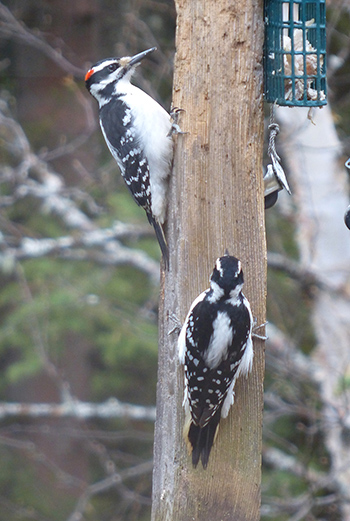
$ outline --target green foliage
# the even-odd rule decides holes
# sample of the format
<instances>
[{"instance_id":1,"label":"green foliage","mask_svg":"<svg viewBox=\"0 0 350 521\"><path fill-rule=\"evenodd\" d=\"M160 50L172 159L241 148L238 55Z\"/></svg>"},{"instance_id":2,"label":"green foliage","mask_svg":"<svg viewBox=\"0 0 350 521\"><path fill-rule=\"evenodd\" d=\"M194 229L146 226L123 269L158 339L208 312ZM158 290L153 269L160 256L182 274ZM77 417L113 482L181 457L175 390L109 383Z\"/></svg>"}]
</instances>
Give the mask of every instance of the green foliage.
<instances>
[{"instance_id":1,"label":"green foliage","mask_svg":"<svg viewBox=\"0 0 350 521\"><path fill-rule=\"evenodd\" d=\"M73 332L86 344L92 360L98 358L100 363L92 382L99 399L120 393L136 401L154 403L155 378L147 379L147 372L156 366L157 348L157 333L155 324L139 315L139 309L147 303L150 287L145 275L126 266L115 269L99 268L88 263L79 265L55 259L37 259L26 262L23 275L29 288L22 288L20 283L13 282L7 286L1 296L0 305L11 302L12 311L5 314L2 327L4 332L0 341L0 350L14 349L18 354L18 360L10 365L3 375L3 382L13 383L32 374L40 369L43 349L49 358L59 365L67 354L67 349L75 349L67 344L67 334ZM139 376L144 388L134 390L131 375ZM23 300L23 293L27 293L27 300ZM27 289L31 292L29 298ZM132 374L127 371L132 368Z\"/></svg>"},{"instance_id":2,"label":"green foliage","mask_svg":"<svg viewBox=\"0 0 350 521\"><path fill-rule=\"evenodd\" d=\"M298 281L290 277L286 272L270 269L268 272L267 284L268 288L267 299L268 320L279 327L288 337L306 353L310 353L313 347L315 342L313 330L310 320L310 314L312 303L312 293ZM293 222L292 222L279 213L278 205L266 213L266 217L268 244L268 250L274 252L282 254L287 258L298 260L298 252L294 236L295 232Z\"/></svg>"},{"instance_id":3,"label":"green foliage","mask_svg":"<svg viewBox=\"0 0 350 521\"><path fill-rule=\"evenodd\" d=\"M294 235L295 235L295 226L292 220L280 214L278 202L274 207L265 213L266 223L266 227L268 231L267 237L268 245L268 250L271 251L285 254L285 255L294 259L297 259L299 254Z\"/></svg>"}]
</instances>

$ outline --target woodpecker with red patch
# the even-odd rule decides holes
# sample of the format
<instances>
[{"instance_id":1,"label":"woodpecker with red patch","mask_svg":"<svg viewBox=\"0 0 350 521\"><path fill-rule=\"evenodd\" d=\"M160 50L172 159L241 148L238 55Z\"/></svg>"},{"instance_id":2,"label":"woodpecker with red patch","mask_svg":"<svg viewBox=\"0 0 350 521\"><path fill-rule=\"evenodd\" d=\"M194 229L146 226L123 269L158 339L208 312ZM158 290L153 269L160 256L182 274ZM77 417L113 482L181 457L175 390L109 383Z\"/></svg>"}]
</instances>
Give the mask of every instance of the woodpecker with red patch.
<instances>
[{"instance_id":1,"label":"woodpecker with red patch","mask_svg":"<svg viewBox=\"0 0 350 521\"><path fill-rule=\"evenodd\" d=\"M184 365L185 379L185 390L184 405L186 413L184 436L192 453L192 463L195 468L200 458L204 469L207 466L211 449L216 437L220 419L227 417L230 407L234 402L234 389L237 378L241 375L247 376L252 367L253 357L252 332L253 322L250 304L242 292L243 278L241 262L236 258L227 254L217 260L210 279L210 288L199 295L192 304L178 338L179 360Z\"/></svg>"},{"instance_id":2,"label":"woodpecker with red patch","mask_svg":"<svg viewBox=\"0 0 350 521\"><path fill-rule=\"evenodd\" d=\"M171 117L155 100L140 89L130 83L132 75L143 58L157 49L152 48L131 57L115 58L109 58L96 63L87 73L85 77L86 86L90 93L98 101L100 126L107 145L118 166L127 185L137 204L145 210L149 221L153 226L167 267L169 258L167 245L163 229L166 214L168 179L171 170L173 154L173 141L171 136L173 127Z\"/></svg>"}]
</instances>

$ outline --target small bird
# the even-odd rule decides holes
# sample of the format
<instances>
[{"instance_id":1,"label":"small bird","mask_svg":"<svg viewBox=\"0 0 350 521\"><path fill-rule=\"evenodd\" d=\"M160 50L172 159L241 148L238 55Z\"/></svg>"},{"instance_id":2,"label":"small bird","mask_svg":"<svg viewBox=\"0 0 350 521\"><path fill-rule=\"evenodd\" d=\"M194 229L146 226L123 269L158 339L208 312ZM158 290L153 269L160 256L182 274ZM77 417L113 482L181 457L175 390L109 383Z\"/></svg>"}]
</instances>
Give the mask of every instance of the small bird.
<instances>
[{"instance_id":1,"label":"small bird","mask_svg":"<svg viewBox=\"0 0 350 521\"><path fill-rule=\"evenodd\" d=\"M272 162L272 166L269 165L275 175L276 178L281 187L281 188L285 188L287 192L291 195L291 191L284 171L280 163L281 160L276 150L275 140L280 130L278 123L271 123L268 128L269 130L269 137L268 154L270 157Z\"/></svg>"},{"instance_id":2,"label":"small bird","mask_svg":"<svg viewBox=\"0 0 350 521\"><path fill-rule=\"evenodd\" d=\"M180 363L184 365L185 387L184 405L186 414L184 436L192 453L192 463L195 468L200 458L204 469L207 466L211 449L216 437L220 419L227 417L230 407L234 402L234 389L237 378L241 375L247 376L252 367L253 355L252 334L253 320L249 302L242 293L243 277L241 262L233 256L227 254L217 259L210 280L210 288L199 295L192 304L178 338L178 352Z\"/></svg>"},{"instance_id":3,"label":"small bird","mask_svg":"<svg viewBox=\"0 0 350 521\"><path fill-rule=\"evenodd\" d=\"M169 253L163 229L166 214L168 179L171 171L173 155L172 124L171 117L155 100L140 89L130 83L131 78L136 68L144 57L157 49L154 47L131 57L108 58L97 63L88 71L85 77L86 86L91 95L98 101L100 126L109 150L116 161L123 177L131 193L138 205L145 210L149 221L154 228L163 256L166 269L169 263Z\"/></svg>"}]
</instances>

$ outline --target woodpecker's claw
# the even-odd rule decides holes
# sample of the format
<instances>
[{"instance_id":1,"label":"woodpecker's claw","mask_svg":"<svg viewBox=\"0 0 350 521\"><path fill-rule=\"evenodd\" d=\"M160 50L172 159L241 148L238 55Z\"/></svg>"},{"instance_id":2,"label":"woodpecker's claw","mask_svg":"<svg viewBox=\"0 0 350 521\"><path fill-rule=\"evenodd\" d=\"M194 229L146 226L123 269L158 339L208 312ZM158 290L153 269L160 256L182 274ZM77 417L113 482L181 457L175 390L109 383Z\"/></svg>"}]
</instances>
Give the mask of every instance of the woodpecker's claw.
<instances>
[{"instance_id":1,"label":"woodpecker's claw","mask_svg":"<svg viewBox=\"0 0 350 521\"><path fill-rule=\"evenodd\" d=\"M174 333L178 333L176 334L179 335L182 328L182 326L179 320L175 314L173 313L169 313L168 318L174 323L174 327L170 330L168 332L168 336L169 336Z\"/></svg>"},{"instance_id":2,"label":"woodpecker's claw","mask_svg":"<svg viewBox=\"0 0 350 521\"><path fill-rule=\"evenodd\" d=\"M181 112L185 112L185 110L177 107L173 107L170 112L170 115L173 120L171 129L167 135L169 137L173 135L180 134L185 135L183 134L188 134L188 132L183 132L180 127L178 123L179 116Z\"/></svg>"},{"instance_id":3,"label":"woodpecker's claw","mask_svg":"<svg viewBox=\"0 0 350 521\"><path fill-rule=\"evenodd\" d=\"M182 109L177 107L173 107L170 112L170 116L171 116L173 120L177 122L178 117L181 112L185 112L185 109Z\"/></svg>"},{"instance_id":4,"label":"woodpecker's claw","mask_svg":"<svg viewBox=\"0 0 350 521\"><path fill-rule=\"evenodd\" d=\"M257 321L255 317L254 321L252 335L252 337L260 339L266 341L268 338L268 336L256 334L255 331L256 331L266 326L268 323L267 321L257 326L257 324L256 326Z\"/></svg>"}]
</instances>

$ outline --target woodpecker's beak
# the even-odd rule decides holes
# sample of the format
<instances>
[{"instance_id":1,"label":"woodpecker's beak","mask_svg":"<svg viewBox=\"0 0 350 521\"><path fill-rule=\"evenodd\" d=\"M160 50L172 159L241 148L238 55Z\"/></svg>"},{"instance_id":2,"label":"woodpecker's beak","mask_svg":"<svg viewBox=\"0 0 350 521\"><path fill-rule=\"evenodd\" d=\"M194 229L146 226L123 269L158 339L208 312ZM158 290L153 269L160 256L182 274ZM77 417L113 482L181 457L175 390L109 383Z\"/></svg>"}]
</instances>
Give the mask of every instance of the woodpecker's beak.
<instances>
[{"instance_id":1,"label":"woodpecker's beak","mask_svg":"<svg viewBox=\"0 0 350 521\"><path fill-rule=\"evenodd\" d=\"M130 60L128 64L129 67L139 63L140 62L149 54L157 49L158 48L154 47L137 54L130 58Z\"/></svg>"}]
</instances>

